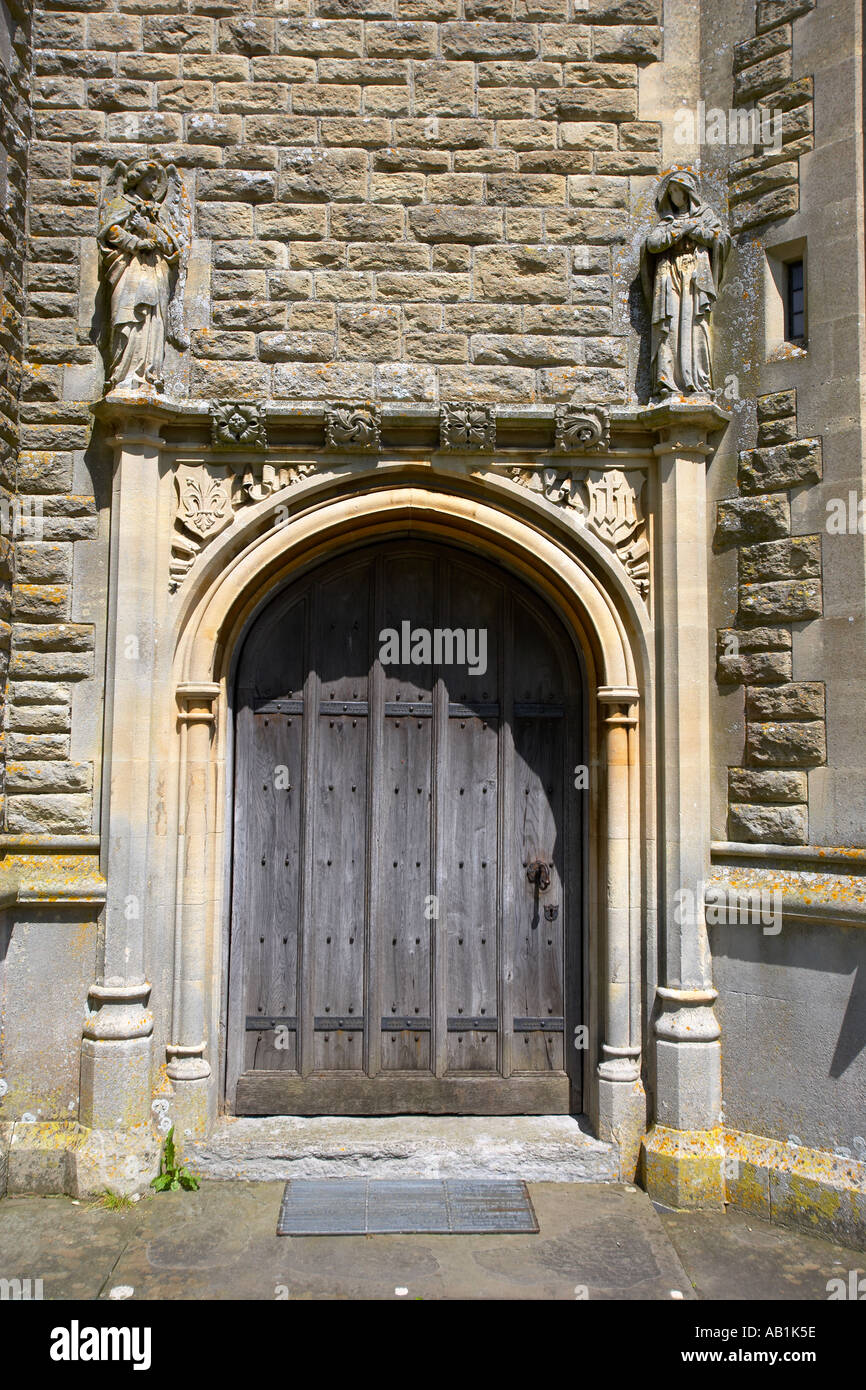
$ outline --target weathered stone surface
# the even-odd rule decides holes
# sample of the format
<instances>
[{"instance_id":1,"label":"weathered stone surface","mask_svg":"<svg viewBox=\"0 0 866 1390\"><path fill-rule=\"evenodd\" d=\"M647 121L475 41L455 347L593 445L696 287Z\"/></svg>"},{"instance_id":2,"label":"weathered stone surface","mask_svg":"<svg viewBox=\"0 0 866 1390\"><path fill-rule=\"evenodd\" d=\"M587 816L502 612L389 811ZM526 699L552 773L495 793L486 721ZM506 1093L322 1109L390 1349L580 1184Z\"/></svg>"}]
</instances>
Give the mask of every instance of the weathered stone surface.
<instances>
[{"instance_id":1,"label":"weathered stone surface","mask_svg":"<svg viewBox=\"0 0 866 1390\"><path fill-rule=\"evenodd\" d=\"M758 0L757 6L756 27L759 34L778 24L782 24L808 12L814 8L815 0Z\"/></svg>"},{"instance_id":2,"label":"weathered stone surface","mask_svg":"<svg viewBox=\"0 0 866 1390\"><path fill-rule=\"evenodd\" d=\"M19 1122L14 1125L7 1157L7 1194L11 1196L22 1193L47 1195L65 1192L67 1187L69 1153L81 1139L77 1125L67 1122Z\"/></svg>"},{"instance_id":3,"label":"weathered stone surface","mask_svg":"<svg viewBox=\"0 0 866 1390\"><path fill-rule=\"evenodd\" d=\"M341 354L347 358L374 361L384 361L400 357L400 316L398 310L387 305L344 306L339 313L339 339Z\"/></svg>"},{"instance_id":4,"label":"weathered stone surface","mask_svg":"<svg viewBox=\"0 0 866 1390\"><path fill-rule=\"evenodd\" d=\"M82 832L90 829L91 813L91 796L86 793L49 793L30 795L8 795L7 800L7 827L15 833Z\"/></svg>"},{"instance_id":5,"label":"weathered stone surface","mask_svg":"<svg viewBox=\"0 0 866 1390\"><path fill-rule=\"evenodd\" d=\"M655 61L661 54L662 31L660 27L651 25L627 26L618 25L593 32L593 57L595 61L629 62L634 61L643 63Z\"/></svg>"},{"instance_id":6,"label":"weathered stone surface","mask_svg":"<svg viewBox=\"0 0 866 1390\"><path fill-rule=\"evenodd\" d=\"M161 1142L142 1124L136 1130L120 1132L86 1129L69 1158L67 1190L71 1196L81 1199L102 1196L106 1191L122 1196L148 1193L152 1179L159 1173Z\"/></svg>"},{"instance_id":7,"label":"weathered stone surface","mask_svg":"<svg viewBox=\"0 0 866 1390\"><path fill-rule=\"evenodd\" d=\"M795 415L758 422L758 444L759 448L796 441L797 433L797 421Z\"/></svg>"},{"instance_id":8,"label":"weathered stone surface","mask_svg":"<svg viewBox=\"0 0 866 1390\"><path fill-rule=\"evenodd\" d=\"M826 761L826 740L824 723L817 721L792 722L764 722L747 724L746 747L746 761L753 766L800 767L816 766Z\"/></svg>"},{"instance_id":9,"label":"weathered stone surface","mask_svg":"<svg viewBox=\"0 0 866 1390\"><path fill-rule=\"evenodd\" d=\"M435 62L416 64L415 77L415 109L418 114L425 115L453 116L472 115L474 107L474 71L471 63L454 64Z\"/></svg>"},{"instance_id":10,"label":"weathered stone surface","mask_svg":"<svg viewBox=\"0 0 866 1390\"><path fill-rule=\"evenodd\" d=\"M753 199L745 199L731 208L731 230L735 233L748 230L765 222L780 220L797 212L799 207L799 187L795 184L790 184Z\"/></svg>"},{"instance_id":11,"label":"weathered stone surface","mask_svg":"<svg viewBox=\"0 0 866 1390\"><path fill-rule=\"evenodd\" d=\"M769 689L746 689L746 716L748 720L772 720L823 719L825 714L825 688L822 682L800 682Z\"/></svg>"},{"instance_id":12,"label":"weathered stone surface","mask_svg":"<svg viewBox=\"0 0 866 1390\"><path fill-rule=\"evenodd\" d=\"M492 248L482 247L476 252L474 282L476 296L483 299L504 300L527 303L543 301L563 301L566 297L567 256L564 250L540 247Z\"/></svg>"},{"instance_id":13,"label":"weathered stone surface","mask_svg":"<svg viewBox=\"0 0 866 1390\"><path fill-rule=\"evenodd\" d=\"M501 241L503 233L503 213L491 208L477 208L425 206L410 209L408 216L411 230L419 240L433 242L463 242L469 244L478 244Z\"/></svg>"},{"instance_id":14,"label":"weathered stone surface","mask_svg":"<svg viewBox=\"0 0 866 1390\"><path fill-rule=\"evenodd\" d=\"M756 413L759 424L772 420L784 417L796 416L797 404L797 390L791 389L758 396L756 403Z\"/></svg>"},{"instance_id":15,"label":"weathered stone surface","mask_svg":"<svg viewBox=\"0 0 866 1390\"><path fill-rule=\"evenodd\" d=\"M717 525L715 543L721 549L787 536L790 531L790 503L785 495L777 493L756 497L748 497L719 503L717 507Z\"/></svg>"},{"instance_id":16,"label":"weathered stone surface","mask_svg":"<svg viewBox=\"0 0 866 1390\"><path fill-rule=\"evenodd\" d=\"M93 777L91 765L58 761L8 761L6 772L6 784L9 792L85 792L91 790Z\"/></svg>"},{"instance_id":17,"label":"weathered stone surface","mask_svg":"<svg viewBox=\"0 0 866 1390\"><path fill-rule=\"evenodd\" d=\"M791 622L807 621L821 616L823 610L822 587L820 580L780 581L763 584L750 584L741 586L739 594L739 620Z\"/></svg>"},{"instance_id":18,"label":"weathered stone surface","mask_svg":"<svg viewBox=\"0 0 866 1390\"><path fill-rule=\"evenodd\" d=\"M318 365L296 364L281 364L275 367L273 378L275 395L298 399L369 398L373 388L372 368L370 364L360 363L349 365L333 362Z\"/></svg>"},{"instance_id":19,"label":"weathered stone surface","mask_svg":"<svg viewBox=\"0 0 866 1390\"><path fill-rule=\"evenodd\" d=\"M781 579L792 579L821 578L821 536L803 537L794 537L789 540L770 541L744 547L739 552L739 580L741 584L761 583Z\"/></svg>"},{"instance_id":20,"label":"weathered stone surface","mask_svg":"<svg viewBox=\"0 0 866 1390\"><path fill-rule=\"evenodd\" d=\"M776 806L731 803L729 810L729 832L731 840L752 843L785 844L808 844L808 809L805 804Z\"/></svg>"},{"instance_id":21,"label":"weathered stone surface","mask_svg":"<svg viewBox=\"0 0 866 1390\"><path fill-rule=\"evenodd\" d=\"M22 733L42 734L47 733L65 733L71 728L71 712L68 702L58 703L31 704L17 701L7 706L7 719L9 728ZM30 753L26 752L14 755L27 757Z\"/></svg>"},{"instance_id":22,"label":"weathered stone surface","mask_svg":"<svg viewBox=\"0 0 866 1390\"><path fill-rule=\"evenodd\" d=\"M743 68L734 75L734 99L736 105L745 105L776 90L792 78L792 57L790 48L787 46L776 54Z\"/></svg>"},{"instance_id":23,"label":"weathered stone surface","mask_svg":"<svg viewBox=\"0 0 866 1390\"><path fill-rule=\"evenodd\" d=\"M804 439L770 448L745 451L739 455L738 479L741 490L746 493L769 493L790 487L815 483L823 476L821 439Z\"/></svg>"},{"instance_id":24,"label":"weathered stone surface","mask_svg":"<svg viewBox=\"0 0 866 1390\"><path fill-rule=\"evenodd\" d=\"M761 770L731 767L728 771L728 789L731 802L745 802L766 805L793 805L806 803L808 784L806 773L799 771Z\"/></svg>"},{"instance_id":25,"label":"weathered stone surface","mask_svg":"<svg viewBox=\"0 0 866 1390\"><path fill-rule=\"evenodd\" d=\"M735 45L733 66L736 73L753 64L789 49L792 41L792 32L789 25L783 25L756 37Z\"/></svg>"},{"instance_id":26,"label":"weathered stone surface","mask_svg":"<svg viewBox=\"0 0 866 1390\"><path fill-rule=\"evenodd\" d=\"M727 684L774 685L782 681L790 680L792 675L792 658L790 652L776 651L755 651L734 655L720 654L717 659L716 678L719 684Z\"/></svg>"}]
</instances>

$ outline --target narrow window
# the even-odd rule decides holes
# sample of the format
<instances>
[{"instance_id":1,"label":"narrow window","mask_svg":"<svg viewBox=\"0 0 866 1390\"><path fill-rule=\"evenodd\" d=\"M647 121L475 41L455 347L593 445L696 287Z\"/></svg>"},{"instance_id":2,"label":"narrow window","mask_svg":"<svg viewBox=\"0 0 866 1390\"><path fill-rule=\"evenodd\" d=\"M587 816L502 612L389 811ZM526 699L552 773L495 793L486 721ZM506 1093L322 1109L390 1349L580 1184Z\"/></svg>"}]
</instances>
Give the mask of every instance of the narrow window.
<instances>
[{"instance_id":1,"label":"narrow window","mask_svg":"<svg viewBox=\"0 0 866 1390\"><path fill-rule=\"evenodd\" d=\"M785 337L786 341L802 343L805 338L805 298L804 261L800 259L788 262L785 267Z\"/></svg>"}]
</instances>

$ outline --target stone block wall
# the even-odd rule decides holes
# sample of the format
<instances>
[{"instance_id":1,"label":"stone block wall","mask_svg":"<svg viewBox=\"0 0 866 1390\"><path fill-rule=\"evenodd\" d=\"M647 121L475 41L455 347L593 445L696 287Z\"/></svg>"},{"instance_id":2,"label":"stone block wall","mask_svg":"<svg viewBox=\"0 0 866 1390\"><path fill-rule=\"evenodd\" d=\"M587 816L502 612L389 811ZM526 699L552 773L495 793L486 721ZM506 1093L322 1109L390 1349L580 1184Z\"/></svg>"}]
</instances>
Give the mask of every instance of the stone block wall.
<instances>
[{"instance_id":1,"label":"stone block wall","mask_svg":"<svg viewBox=\"0 0 866 1390\"><path fill-rule=\"evenodd\" d=\"M24 307L24 257L26 234L27 153L30 134L30 7L15 0L0 0L0 801L5 794L6 747L3 729L11 634L15 535L22 521L15 504Z\"/></svg>"},{"instance_id":2,"label":"stone block wall","mask_svg":"<svg viewBox=\"0 0 866 1390\"><path fill-rule=\"evenodd\" d=\"M732 231L747 231L797 212L799 205L799 156L813 149L813 77L793 78L793 21L813 9L817 0L758 0L755 13L755 37L735 45L733 97L735 108L780 113L782 131L781 149L759 147L731 164L728 173Z\"/></svg>"},{"instance_id":3,"label":"stone block wall","mask_svg":"<svg viewBox=\"0 0 866 1390\"><path fill-rule=\"evenodd\" d=\"M821 535L791 535L791 490L815 484L822 478L821 438L798 439L795 390L759 397L757 447L739 452L738 497L717 504L716 547L722 549L736 547L738 563L738 609L735 627L718 629L716 678L720 685L745 686L745 745L742 766L728 768L729 834L730 840L776 844L809 843L807 769L826 762L825 683L792 680L792 624L817 620L823 611Z\"/></svg>"},{"instance_id":4,"label":"stone block wall","mask_svg":"<svg viewBox=\"0 0 866 1390\"><path fill-rule=\"evenodd\" d=\"M4 828L17 833L83 834L93 830L92 794L98 777L98 717L78 718L76 689L93 673L104 609L105 477L89 405L102 394L105 306L98 287L97 223L102 190L115 163L149 156L177 164L192 202L194 235L186 297L190 352L168 351L168 391L206 398L621 401L629 393L629 334L613 259L628 235L635 181L648 181L661 170L661 124L638 119L640 72L661 57L661 0L58 0L37 0L34 18L26 347L21 413L20 489L43 513L41 538L19 545L9 692L10 781ZM94 680L86 703L97 711L103 694Z\"/></svg>"},{"instance_id":5,"label":"stone block wall","mask_svg":"<svg viewBox=\"0 0 866 1390\"><path fill-rule=\"evenodd\" d=\"M660 125L638 119L639 69L661 55L660 0L257 0L238 5L209 0L118 0L118 4L42 2L37 12L34 67L35 135L30 224L34 257L42 266L30 323L30 394L46 400L99 394L99 361L89 333L95 287L94 236L101 185L115 160L150 154L178 163L194 202L197 268L190 393L197 396L543 399L622 399L626 391L626 327L614 323L610 248L626 238L630 176L655 174L660 168Z\"/></svg>"}]
</instances>

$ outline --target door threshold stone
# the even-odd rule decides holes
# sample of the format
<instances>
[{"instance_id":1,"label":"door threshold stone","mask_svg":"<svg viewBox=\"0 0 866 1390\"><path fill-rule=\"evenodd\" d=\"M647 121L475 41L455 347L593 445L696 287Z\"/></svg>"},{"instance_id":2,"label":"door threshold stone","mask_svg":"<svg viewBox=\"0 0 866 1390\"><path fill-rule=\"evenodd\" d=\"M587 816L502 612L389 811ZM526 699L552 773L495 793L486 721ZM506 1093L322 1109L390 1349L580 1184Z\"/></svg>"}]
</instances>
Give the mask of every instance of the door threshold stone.
<instances>
[{"instance_id":1,"label":"door threshold stone","mask_svg":"<svg viewBox=\"0 0 866 1390\"><path fill-rule=\"evenodd\" d=\"M552 1116L451 1117L429 1116L370 1117L223 1117L208 1138L187 1146L189 1165L206 1178L263 1181L308 1177L441 1178L516 1177L528 1182L602 1182L619 1180L619 1153L614 1145L595 1139L584 1117Z\"/></svg>"}]
</instances>

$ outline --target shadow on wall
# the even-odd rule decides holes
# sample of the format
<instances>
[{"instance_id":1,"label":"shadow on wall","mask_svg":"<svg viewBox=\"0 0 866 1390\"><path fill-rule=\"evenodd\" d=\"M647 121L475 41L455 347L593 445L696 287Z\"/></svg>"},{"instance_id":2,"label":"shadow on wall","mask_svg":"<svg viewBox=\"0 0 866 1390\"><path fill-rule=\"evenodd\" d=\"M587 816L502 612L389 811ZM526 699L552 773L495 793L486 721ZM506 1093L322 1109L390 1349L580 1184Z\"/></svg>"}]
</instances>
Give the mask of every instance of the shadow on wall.
<instances>
[{"instance_id":1,"label":"shadow on wall","mask_svg":"<svg viewBox=\"0 0 866 1390\"><path fill-rule=\"evenodd\" d=\"M823 1147L850 1144L855 1135L863 1135L866 1106L866 972L862 960L862 928L830 924L809 924L784 918L777 936L750 925L721 925L710 928L723 1043L723 1074L726 1123L732 1127Z\"/></svg>"}]
</instances>

